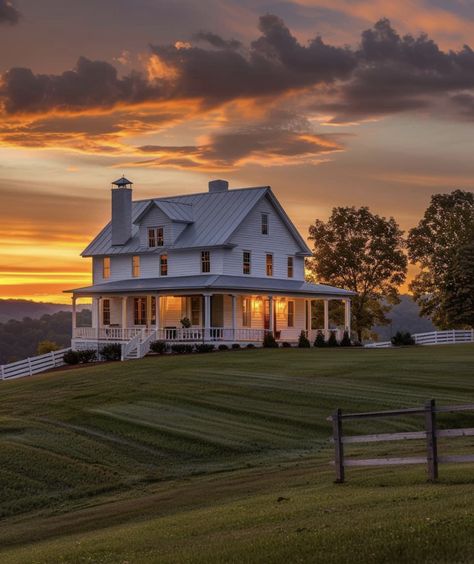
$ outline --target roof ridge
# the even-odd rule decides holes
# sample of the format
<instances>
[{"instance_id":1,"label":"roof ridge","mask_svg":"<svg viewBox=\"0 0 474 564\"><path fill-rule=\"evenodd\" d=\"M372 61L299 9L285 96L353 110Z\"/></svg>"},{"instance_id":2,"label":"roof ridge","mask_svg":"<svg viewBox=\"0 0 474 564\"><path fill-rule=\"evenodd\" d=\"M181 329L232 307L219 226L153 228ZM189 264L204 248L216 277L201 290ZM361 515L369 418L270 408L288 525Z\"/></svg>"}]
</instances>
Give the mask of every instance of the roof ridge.
<instances>
[{"instance_id":1,"label":"roof ridge","mask_svg":"<svg viewBox=\"0 0 474 564\"><path fill-rule=\"evenodd\" d=\"M238 188L232 188L227 191L223 192L211 193L207 191L203 192L185 194L181 194L174 196L169 196L155 197L147 198L139 200L133 200L133 203L139 203L156 200L165 201L163 200L168 200L171 198L183 198L203 195L207 195L226 194L235 192L249 190L268 189L271 187L268 185L263 185L261 186L257 186Z\"/></svg>"}]
</instances>

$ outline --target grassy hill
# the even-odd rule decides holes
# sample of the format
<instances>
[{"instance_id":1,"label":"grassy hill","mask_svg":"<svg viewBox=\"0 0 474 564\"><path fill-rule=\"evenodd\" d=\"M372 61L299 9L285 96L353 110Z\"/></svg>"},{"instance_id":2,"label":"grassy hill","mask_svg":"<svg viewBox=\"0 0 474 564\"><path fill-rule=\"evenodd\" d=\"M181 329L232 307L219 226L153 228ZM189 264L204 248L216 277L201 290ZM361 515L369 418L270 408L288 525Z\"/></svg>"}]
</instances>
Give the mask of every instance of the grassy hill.
<instances>
[{"instance_id":1,"label":"grassy hill","mask_svg":"<svg viewBox=\"0 0 474 564\"><path fill-rule=\"evenodd\" d=\"M1 497L0 558L2 562L305 562L470 562L474 560L472 489L474 481L474 465L442 466L440 485L426 484L424 467L350 470L346 485L332 484L330 425L325 418L337 407L354 411L418 405L433 396L443 404L474 402L473 345L385 350L254 350L179 357L148 358L140 361L69 370L0 385L0 479ZM352 423L350 431L420 430L421 419L413 417L377 423ZM423 444L413 440L410 445L387 444L352 448L354 454L423 452ZM472 450L474 440L468 438L441 445L442 452ZM443 416L442 426L474 426L473 416Z\"/></svg>"}]
</instances>

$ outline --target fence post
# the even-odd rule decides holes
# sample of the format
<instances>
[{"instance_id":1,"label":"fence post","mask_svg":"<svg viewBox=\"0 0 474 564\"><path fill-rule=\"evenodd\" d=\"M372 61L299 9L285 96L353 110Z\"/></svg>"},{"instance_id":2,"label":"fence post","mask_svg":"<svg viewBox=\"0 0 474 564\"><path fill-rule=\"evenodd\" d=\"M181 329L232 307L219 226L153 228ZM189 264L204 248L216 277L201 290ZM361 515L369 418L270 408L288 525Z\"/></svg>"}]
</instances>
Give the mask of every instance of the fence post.
<instances>
[{"instance_id":1,"label":"fence post","mask_svg":"<svg viewBox=\"0 0 474 564\"><path fill-rule=\"evenodd\" d=\"M1 380L4 380L5 379L4 370L4 365L0 365L0 368Z\"/></svg>"},{"instance_id":2,"label":"fence post","mask_svg":"<svg viewBox=\"0 0 474 564\"><path fill-rule=\"evenodd\" d=\"M342 412L339 407L334 413L332 418L333 424L333 436L335 447L335 457L336 479L335 483L344 483L344 457L342 437Z\"/></svg>"},{"instance_id":3,"label":"fence post","mask_svg":"<svg viewBox=\"0 0 474 564\"><path fill-rule=\"evenodd\" d=\"M437 442L436 417L436 404L434 399L426 402L425 407L425 415L427 447L427 467L429 479L431 481L436 481L438 477L438 465Z\"/></svg>"}]
</instances>

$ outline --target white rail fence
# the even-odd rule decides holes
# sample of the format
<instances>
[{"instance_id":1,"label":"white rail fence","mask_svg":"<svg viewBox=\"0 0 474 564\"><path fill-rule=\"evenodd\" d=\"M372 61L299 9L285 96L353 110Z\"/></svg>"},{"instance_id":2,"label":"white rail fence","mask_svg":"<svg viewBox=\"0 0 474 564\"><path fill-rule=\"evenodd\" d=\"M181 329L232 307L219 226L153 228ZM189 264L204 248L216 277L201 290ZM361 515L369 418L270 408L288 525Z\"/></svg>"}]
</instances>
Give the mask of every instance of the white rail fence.
<instances>
[{"instance_id":1,"label":"white rail fence","mask_svg":"<svg viewBox=\"0 0 474 564\"><path fill-rule=\"evenodd\" d=\"M52 369L53 368L62 366L65 364L63 358L64 353L65 353L71 349L67 348L30 358L4 365L0 365L0 374L2 380L9 380L29 376Z\"/></svg>"},{"instance_id":2,"label":"white rail fence","mask_svg":"<svg viewBox=\"0 0 474 564\"><path fill-rule=\"evenodd\" d=\"M414 334L412 335L417 345L430 345L453 344L469 343L474 342L474 330L447 330L443 331L438 331ZM376 342L365 345L366 348L388 348L392 346L391 341L385 341L383 342Z\"/></svg>"}]
</instances>

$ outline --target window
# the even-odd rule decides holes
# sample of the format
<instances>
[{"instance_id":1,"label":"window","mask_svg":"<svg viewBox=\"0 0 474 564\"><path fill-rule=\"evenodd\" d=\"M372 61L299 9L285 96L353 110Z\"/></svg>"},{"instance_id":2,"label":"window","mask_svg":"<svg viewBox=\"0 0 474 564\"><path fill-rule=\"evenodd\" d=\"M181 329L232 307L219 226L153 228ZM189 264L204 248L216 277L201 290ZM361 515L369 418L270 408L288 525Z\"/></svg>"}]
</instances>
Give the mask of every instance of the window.
<instances>
[{"instance_id":1,"label":"window","mask_svg":"<svg viewBox=\"0 0 474 564\"><path fill-rule=\"evenodd\" d=\"M148 247L162 247L164 244L164 231L163 227L158 227L154 228L148 228Z\"/></svg>"},{"instance_id":2,"label":"window","mask_svg":"<svg viewBox=\"0 0 474 564\"><path fill-rule=\"evenodd\" d=\"M204 273L208 273L211 271L210 264L210 252L208 251L202 251L201 254L201 272Z\"/></svg>"},{"instance_id":3,"label":"window","mask_svg":"<svg viewBox=\"0 0 474 564\"><path fill-rule=\"evenodd\" d=\"M192 296L191 299L191 324L194 325L200 325L201 300L202 299L198 296Z\"/></svg>"},{"instance_id":4,"label":"window","mask_svg":"<svg viewBox=\"0 0 474 564\"><path fill-rule=\"evenodd\" d=\"M251 273L251 255L250 251L243 251L243 274L248 275L252 274Z\"/></svg>"},{"instance_id":5,"label":"window","mask_svg":"<svg viewBox=\"0 0 474 564\"><path fill-rule=\"evenodd\" d=\"M110 325L110 300L108 299L103 299L102 302L102 321L104 326L106 326Z\"/></svg>"},{"instance_id":6,"label":"window","mask_svg":"<svg viewBox=\"0 0 474 564\"><path fill-rule=\"evenodd\" d=\"M268 214L264 213L262 213L261 216L261 233L264 235L268 235L269 233L269 218Z\"/></svg>"},{"instance_id":7,"label":"window","mask_svg":"<svg viewBox=\"0 0 474 564\"><path fill-rule=\"evenodd\" d=\"M168 259L167 254L164 254L160 255L160 275L163 276L167 276L168 274Z\"/></svg>"},{"instance_id":8,"label":"window","mask_svg":"<svg viewBox=\"0 0 474 564\"><path fill-rule=\"evenodd\" d=\"M139 277L140 275L140 257L138 256L133 256L132 259L132 276L135 277Z\"/></svg>"},{"instance_id":9,"label":"window","mask_svg":"<svg viewBox=\"0 0 474 564\"><path fill-rule=\"evenodd\" d=\"M103 267L103 278L106 279L110 278L111 270L111 268L110 257L104 257L103 260L102 269Z\"/></svg>"},{"instance_id":10,"label":"window","mask_svg":"<svg viewBox=\"0 0 474 564\"><path fill-rule=\"evenodd\" d=\"M242 323L243 327L251 327L251 299L249 298L244 298L242 304Z\"/></svg>"},{"instance_id":11,"label":"window","mask_svg":"<svg viewBox=\"0 0 474 564\"><path fill-rule=\"evenodd\" d=\"M273 276L273 255L271 254L266 254L266 275L269 276Z\"/></svg>"},{"instance_id":12,"label":"window","mask_svg":"<svg viewBox=\"0 0 474 564\"><path fill-rule=\"evenodd\" d=\"M292 256L288 256L287 261L287 277L289 278L293 278L294 270L293 258Z\"/></svg>"},{"instance_id":13,"label":"window","mask_svg":"<svg viewBox=\"0 0 474 564\"><path fill-rule=\"evenodd\" d=\"M147 302L146 298L134 298L134 325L146 325Z\"/></svg>"},{"instance_id":14,"label":"window","mask_svg":"<svg viewBox=\"0 0 474 564\"><path fill-rule=\"evenodd\" d=\"M287 326L290 327L294 327L295 306L295 302L293 301L288 301L287 306Z\"/></svg>"}]
</instances>

